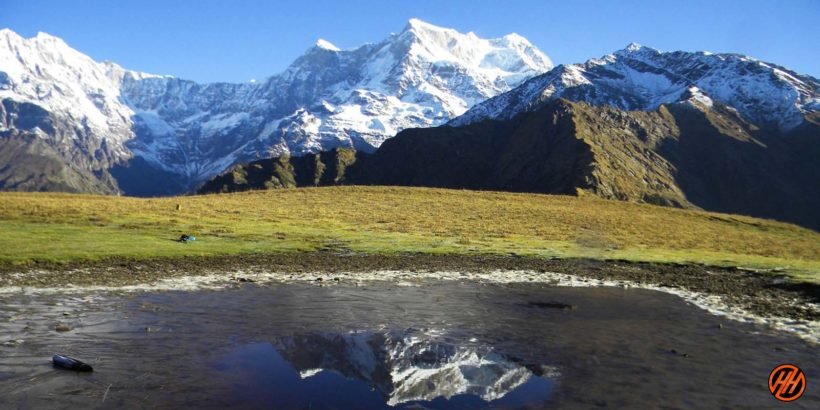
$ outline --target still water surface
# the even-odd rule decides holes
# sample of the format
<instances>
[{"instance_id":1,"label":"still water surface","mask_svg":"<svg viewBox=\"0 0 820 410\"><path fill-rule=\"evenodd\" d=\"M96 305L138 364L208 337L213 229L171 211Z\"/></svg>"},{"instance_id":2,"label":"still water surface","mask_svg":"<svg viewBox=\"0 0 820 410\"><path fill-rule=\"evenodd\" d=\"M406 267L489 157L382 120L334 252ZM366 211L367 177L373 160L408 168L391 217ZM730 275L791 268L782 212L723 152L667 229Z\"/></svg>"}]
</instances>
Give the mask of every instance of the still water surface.
<instances>
[{"instance_id":1,"label":"still water surface","mask_svg":"<svg viewBox=\"0 0 820 410\"><path fill-rule=\"evenodd\" d=\"M769 371L780 363L795 363L805 370L809 385L804 397L788 406L794 408L817 408L820 359L816 345L763 328L715 317L673 295L641 289L552 287L544 284L495 284L427 281L415 287L384 284L319 286L308 284L243 285L218 291L67 295L2 295L0 303L0 408L225 408L428 408L435 409L587 407L752 407L769 408L779 405L766 390ZM48 360L55 353L67 354L93 364L95 371L87 375L53 368ZM55 332L57 323L69 324L71 331Z\"/></svg>"}]
</instances>

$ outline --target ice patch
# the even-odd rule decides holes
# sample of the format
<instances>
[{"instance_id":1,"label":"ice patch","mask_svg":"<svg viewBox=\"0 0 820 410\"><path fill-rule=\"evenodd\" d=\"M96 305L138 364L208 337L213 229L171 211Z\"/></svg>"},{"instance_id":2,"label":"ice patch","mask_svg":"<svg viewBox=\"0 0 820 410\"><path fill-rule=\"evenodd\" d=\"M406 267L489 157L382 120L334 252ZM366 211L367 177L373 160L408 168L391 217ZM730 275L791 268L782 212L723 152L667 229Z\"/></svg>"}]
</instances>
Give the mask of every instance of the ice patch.
<instances>
[{"instance_id":1,"label":"ice patch","mask_svg":"<svg viewBox=\"0 0 820 410\"><path fill-rule=\"evenodd\" d=\"M215 116L210 119L201 126L201 132L203 137L208 137L221 134L231 130L237 127L248 120L250 114L243 112L232 114L223 114Z\"/></svg>"},{"instance_id":2,"label":"ice patch","mask_svg":"<svg viewBox=\"0 0 820 410\"><path fill-rule=\"evenodd\" d=\"M687 90L690 93L689 102L696 103L706 107L713 107L713 100L705 94L697 87L691 87Z\"/></svg>"},{"instance_id":3,"label":"ice patch","mask_svg":"<svg viewBox=\"0 0 820 410\"><path fill-rule=\"evenodd\" d=\"M160 136L173 135L175 130L154 111L140 111L136 113L135 117L140 123L146 127L153 136Z\"/></svg>"}]
</instances>

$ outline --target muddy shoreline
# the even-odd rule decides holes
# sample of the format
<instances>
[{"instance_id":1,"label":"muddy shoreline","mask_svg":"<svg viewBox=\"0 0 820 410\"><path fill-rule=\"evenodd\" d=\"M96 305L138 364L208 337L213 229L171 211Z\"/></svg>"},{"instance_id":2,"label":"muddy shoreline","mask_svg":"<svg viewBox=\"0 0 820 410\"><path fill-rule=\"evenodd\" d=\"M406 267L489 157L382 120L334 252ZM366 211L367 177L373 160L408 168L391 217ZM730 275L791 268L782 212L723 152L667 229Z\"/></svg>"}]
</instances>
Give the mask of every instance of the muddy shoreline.
<instances>
[{"instance_id":1,"label":"muddy shoreline","mask_svg":"<svg viewBox=\"0 0 820 410\"><path fill-rule=\"evenodd\" d=\"M148 283L175 277L204 275L216 272L233 272L276 271L297 274L323 274L386 271L428 272L433 271L489 272L503 270L525 270L539 272L558 272L596 280L619 280L688 290L722 297L725 302L763 317L774 316L805 320L820 320L820 313L816 307L820 302L820 285L792 282L788 277L774 273L760 273L738 268L726 268L698 265L640 263L624 261L605 261L586 259L547 259L510 256L435 255L423 254L383 255L355 254L332 252L314 252L310 253L294 253L168 258L148 260L125 260L119 259L61 264L42 263L24 267L0 266L0 287L58 287L67 285L82 286L124 286Z\"/></svg>"}]
</instances>

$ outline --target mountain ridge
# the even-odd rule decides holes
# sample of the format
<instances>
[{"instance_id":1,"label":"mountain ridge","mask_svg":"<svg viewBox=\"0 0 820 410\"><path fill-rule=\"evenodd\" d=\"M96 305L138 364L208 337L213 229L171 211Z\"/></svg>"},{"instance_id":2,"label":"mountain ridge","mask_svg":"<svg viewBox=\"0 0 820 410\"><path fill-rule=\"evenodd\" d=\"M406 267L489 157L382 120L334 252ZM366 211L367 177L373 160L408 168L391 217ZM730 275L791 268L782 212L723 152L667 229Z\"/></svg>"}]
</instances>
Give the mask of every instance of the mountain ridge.
<instances>
[{"instance_id":1,"label":"mountain ridge","mask_svg":"<svg viewBox=\"0 0 820 410\"><path fill-rule=\"evenodd\" d=\"M479 82L472 86L468 83L462 93L450 96L443 87L432 86L416 65L437 61L455 61L459 60L434 46L440 33L445 32L445 39L463 40L469 36L412 20L403 31L379 43L368 44L349 50L336 50L315 46L309 49L283 72L270 77L257 85L223 85L216 91L204 90L206 96L211 93L230 102L228 107L217 106L215 113L211 101L199 109L211 114L189 152L216 136L220 144L231 146L232 152L221 152L230 163L241 158L265 157L278 154L301 154L341 146L355 147L361 150L371 150L398 130L411 126L435 125L464 111L470 105L507 88ZM191 132L185 121L192 113L164 103L162 94L152 93L157 87L149 87L146 96L126 85L126 97L143 113L142 118L153 136L163 136L156 126ZM150 144L133 147L147 159L165 155L173 156L179 143L178 138L168 141L157 138ZM197 175L199 170L191 170L191 157L180 168L165 170ZM151 112L176 111L164 117L183 117L182 121L160 118L158 122ZM457 80L481 75L463 72L452 77ZM257 138L237 138L237 134L253 135ZM214 162L215 168L224 168L227 164ZM542 62L547 69L552 64L546 58ZM213 174L215 169L205 169L205 174ZM432 80L441 81L440 76L432 75ZM485 43L493 40L469 39ZM182 164L182 159L177 159L171 163ZM148 79L138 83L159 81Z\"/></svg>"},{"instance_id":2,"label":"mountain ridge","mask_svg":"<svg viewBox=\"0 0 820 410\"><path fill-rule=\"evenodd\" d=\"M206 183L199 192L211 193L296 186L336 185L393 185L596 196L609 199L772 218L820 230L820 192L812 188L820 177L820 125L815 117L788 133L775 135L748 122L734 110L719 103L708 106L696 100L662 105L653 111L628 111L557 98L532 111L525 111L508 120L485 120L467 125L405 130L386 142L373 154L339 151L298 158L280 157L239 166ZM336 173L332 181L321 176L327 169ZM343 157L344 167L336 166Z\"/></svg>"},{"instance_id":3,"label":"mountain ridge","mask_svg":"<svg viewBox=\"0 0 820 410\"><path fill-rule=\"evenodd\" d=\"M199 187L201 192L346 184L425 186L582 195L774 218L819 229L820 194L814 187L820 178L820 81L776 65L738 54L663 52L633 43L625 48L581 64L563 64L536 76L553 62L522 37L514 33L495 39L483 39L412 19L403 30L382 41L344 50L321 38L283 72L256 83L198 83L174 77L128 71L112 63L97 63L46 33L27 40L6 29L0 37L0 190L61 190L153 196L178 194Z\"/></svg>"},{"instance_id":4,"label":"mountain ridge","mask_svg":"<svg viewBox=\"0 0 820 410\"><path fill-rule=\"evenodd\" d=\"M507 119L520 112L534 109L555 98L564 98L574 101L582 101L595 105L609 105L626 110L652 110L665 103L679 102L695 93L707 106L716 100L739 111L750 123L786 132L802 124L805 114L820 110L820 81L810 76L798 74L781 66L738 54L680 51L662 52L633 42L625 48L597 59L592 59L580 64L561 64L550 71L529 80L517 89L478 104L463 115L451 121L450 125L462 125L488 118Z\"/></svg>"},{"instance_id":5,"label":"mountain ridge","mask_svg":"<svg viewBox=\"0 0 820 410\"><path fill-rule=\"evenodd\" d=\"M104 160L90 162L81 172L88 177L103 173L107 180L112 167L117 165L120 175L101 192L151 195L184 192L235 163L287 153L300 154L342 146L371 150L402 128L437 125L465 111L470 106L552 67L551 60L520 36L489 40L411 19L404 31L379 42L344 51L323 43L309 49L283 72L256 83L219 83L201 84L171 76L161 76L126 70L111 62L98 63L72 48L59 38L42 34L26 40L7 28L0 33L0 99L42 105L57 122L66 124L63 134L74 134L73 141L81 141L72 156L79 151L92 152L105 142ZM165 190L153 190L144 184L132 185L132 161L172 179ZM58 146L63 140L35 128L22 129Z\"/></svg>"}]
</instances>

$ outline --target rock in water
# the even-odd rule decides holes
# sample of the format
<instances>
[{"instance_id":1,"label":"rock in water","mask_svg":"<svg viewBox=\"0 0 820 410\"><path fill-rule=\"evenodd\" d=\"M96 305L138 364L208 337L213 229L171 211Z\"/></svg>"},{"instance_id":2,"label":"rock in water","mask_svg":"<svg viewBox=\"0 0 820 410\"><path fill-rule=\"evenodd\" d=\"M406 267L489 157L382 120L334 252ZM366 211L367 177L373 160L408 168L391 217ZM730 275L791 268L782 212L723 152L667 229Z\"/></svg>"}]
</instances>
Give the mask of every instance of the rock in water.
<instances>
[{"instance_id":1,"label":"rock in water","mask_svg":"<svg viewBox=\"0 0 820 410\"><path fill-rule=\"evenodd\" d=\"M567 310L573 310L577 308L575 305L568 304L560 302L530 302L526 305L529 307L545 308Z\"/></svg>"}]
</instances>

